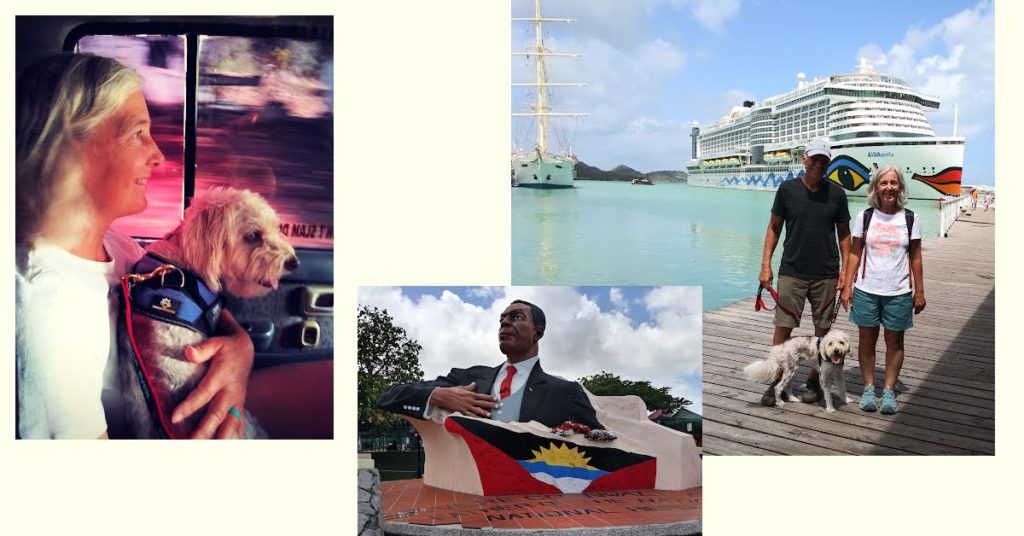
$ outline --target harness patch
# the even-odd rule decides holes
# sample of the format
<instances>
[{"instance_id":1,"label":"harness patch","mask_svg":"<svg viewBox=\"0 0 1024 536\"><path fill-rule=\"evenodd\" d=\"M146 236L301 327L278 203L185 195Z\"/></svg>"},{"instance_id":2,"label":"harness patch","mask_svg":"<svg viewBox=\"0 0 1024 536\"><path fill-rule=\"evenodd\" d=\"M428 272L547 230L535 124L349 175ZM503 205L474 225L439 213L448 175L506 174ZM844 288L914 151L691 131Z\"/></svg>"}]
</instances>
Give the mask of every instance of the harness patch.
<instances>
[{"instance_id":1,"label":"harness patch","mask_svg":"<svg viewBox=\"0 0 1024 536\"><path fill-rule=\"evenodd\" d=\"M159 311L172 315L176 315L181 303L180 301L169 297L161 296L154 296L153 303L150 304L150 307Z\"/></svg>"}]
</instances>

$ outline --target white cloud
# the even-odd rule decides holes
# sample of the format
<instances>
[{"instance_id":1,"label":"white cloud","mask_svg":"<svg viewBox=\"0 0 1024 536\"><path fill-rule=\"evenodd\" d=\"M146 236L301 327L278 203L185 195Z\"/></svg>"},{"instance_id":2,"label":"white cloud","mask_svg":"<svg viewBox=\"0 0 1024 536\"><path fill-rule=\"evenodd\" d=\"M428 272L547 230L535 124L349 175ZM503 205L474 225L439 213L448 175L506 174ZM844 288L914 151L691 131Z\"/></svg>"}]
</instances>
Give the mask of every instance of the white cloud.
<instances>
[{"instance_id":1,"label":"white cloud","mask_svg":"<svg viewBox=\"0 0 1024 536\"><path fill-rule=\"evenodd\" d=\"M645 297L645 302L651 311L670 314L682 317L688 317L694 315L699 315L702 309L702 291L700 287L681 287L660 287L653 290Z\"/></svg>"},{"instance_id":2,"label":"white cloud","mask_svg":"<svg viewBox=\"0 0 1024 536\"><path fill-rule=\"evenodd\" d=\"M615 311L624 313L628 313L629 309L628 301L622 293L621 289L613 287L609 289L609 299L613 306Z\"/></svg>"},{"instance_id":3,"label":"white cloud","mask_svg":"<svg viewBox=\"0 0 1024 536\"><path fill-rule=\"evenodd\" d=\"M560 59L551 61L551 80L558 82L581 82L587 85L582 88L560 88L553 91L552 104L563 111L587 113L585 119L560 121L556 124L566 131L563 136L576 147L602 147L601 154L590 153L581 156L585 162L608 169L618 164L636 164L665 158L666 154L675 156L686 143L686 130L677 122L660 118L651 119L648 112L659 108L662 99L670 98L665 89L685 67L688 58L680 46L656 37L628 48L617 48L594 37L581 40L563 39L546 42L549 49L583 54L583 60ZM514 62L513 80L530 80L532 75L526 62ZM514 140L517 146L529 146L532 142L532 128L519 125L516 132L522 132L523 138ZM655 131L638 130L638 125L651 121L660 128ZM681 158L672 163L671 169L680 169L683 163ZM514 98L513 108L519 108L523 97Z\"/></svg>"},{"instance_id":4,"label":"white cloud","mask_svg":"<svg viewBox=\"0 0 1024 536\"><path fill-rule=\"evenodd\" d=\"M489 305L482 307L464 302L456 295L446 291L440 298L425 296L414 302L397 288L365 287L359 290L359 304L383 308L423 346L419 361L427 379L446 374L452 368L481 364L496 365L504 360L497 347L498 316L512 299L523 299L539 305L547 315L547 328L540 344L540 354L545 371L570 379L607 371L627 379L651 381L654 386L670 386L674 395L697 401L700 396L701 352L701 293L698 287L652 289L642 304L651 320L644 323L631 322L624 310L626 300L619 289L609 289L609 299L624 306L611 311L602 311L596 302L570 287L508 287L495 292Z\"/></svg>"},{"instance_id":5,"label":"white cloud","mask_svg":"<svg viewBox=\"0 0 1024 536\"><path fill-rule=\"evenodd\" d=\"M735 0L709 2L702 0L639 0L630 2L599 2L565 1L544 3L544 17L569 17L581 20L580 24L555 27L545 39L545 46L552 51L582 54L582 59L548 58L551 82L579 82L587 84L582 88L560 88L553 91L552 105L563 111L587 113L585 118L557 121L563 132L551 136L555 148L591 148L587 151L576 151L586 163L608 169L622 163L646 172L661 169L682 169L686 159L683 153L689 146L689 121L665 116L653 117L666 101L676 97L670 88L689 63L689 53L681 35L654 35L650 18L658 8L689 14L712 29L720 29L723 22L739 13L739 3ZM534 127L516 118L513 143L519 148L533 145ZM527 50L533 43L532 29L525 25L513 26L513 51ZM513 61L512 80L529 82L534 77L530 63L521 59ZM532 16L532 2L515 1L512 11L515 16ZM519 89L513 91L512 109L519 110L527 99Z\"/></svg>"},{"instance_id":6,"label":"white cloud","mask_svg":"<svg viewBox=\"0 0 1024 536\"><path fill-rule=\"evenodd\" d=\"M626 48L644 39L648 31L648 19L656 9L667 9L687 14L710 31L720 32L728 21L739 15L741 2L737 0L631 0L627 1L549 0L542 5L542 15L547 18L573 18L587 23L578 25L576 30L580 35L597 36L619 47ZM511 13L516 17L532 17L534 6L533 0L513 0Z\"/></svg>"},{"instance_id":7,"label":"white cloud","mask_svg":"<svg viewBox=\"0 0 1024 536\"><path fill-rule=\"evenodd\" d=\"M498 294L502 291L502 287L486 286L484 287L475 287L468 290L467 293L472 297L482 298L486 298L494 296Z\"/></svg>"},{"instance_id":8,"label":"white cloud","mask_svg":"<svg viewBox=\"0 0 1024 536\"><path fill-rule=\"evenodd\" d=\"M991 1L982 1L974 7L955 14L928 28L910 28L901 41L884 49L884 44L869 43L858 50L857 59L865 56L874 66L877 71L901 77L912 87L925 94L939 97L942 102L940 111L929 113L928 117L938 135L951 135L954 105L959 104L959 133L967 138L994 127L994 32L995 7Z\"/></svg>"},{"instance_id":9,"label":"white cloud","mask_svg":"<svg viewBox=\"0 0 1024 536\"><path fill-rule=\"evenodd\" d=\"M704 26L713 31L720 32L725 21L734 17L739 13L740 4L739 0L692 0L688 1L675 1L674 4L679 5L684 5L689 4L691 10L692 16Z\"/></svg>"}]
</instances>

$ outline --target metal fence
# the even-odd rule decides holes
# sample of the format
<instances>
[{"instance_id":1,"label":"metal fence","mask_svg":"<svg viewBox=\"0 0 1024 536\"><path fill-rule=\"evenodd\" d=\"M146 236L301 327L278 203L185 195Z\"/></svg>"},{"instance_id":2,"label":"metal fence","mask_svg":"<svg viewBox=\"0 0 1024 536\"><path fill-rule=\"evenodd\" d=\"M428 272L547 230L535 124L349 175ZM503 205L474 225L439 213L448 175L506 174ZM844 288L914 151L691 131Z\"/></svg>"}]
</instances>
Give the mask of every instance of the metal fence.
<instances>
[{"instance_id":1,"label":"metal fence","mask_svg":"<svg viewBox=\"0 0 1024 536\"><path fill-rule=\"evenodd\" d=\"M411 425L398 426L384 428L360 429L358 433L358 451L371 453L375 466L378 470L383 481L421 478L423 473L424 455L419 437Z\"/></svg>"},{"instance_id":2,"label":"metal fence","mask_svg":"<svg viewBox=\"0 0 1024 536\"><path fill-rule=\"evenodd\" d=\"M410 426L398 426L389 428L378 428L358 431L358 452L406 451L415 450L419 447L419 437L415 433L415 429Z\"/></svg>"},{"instance_id":3,"label":"metal fence","mask_svg":"<svg viewBox=\"0 0 1024 536\"><path fill-rule=\"evenodd\" d=\"M940 216L939 237L944 237L948 236L948 232L963 211L971 208L973 198L969 195L961 195L960 197L948 199L939 200Z\"/></svg>"}]
</instances>

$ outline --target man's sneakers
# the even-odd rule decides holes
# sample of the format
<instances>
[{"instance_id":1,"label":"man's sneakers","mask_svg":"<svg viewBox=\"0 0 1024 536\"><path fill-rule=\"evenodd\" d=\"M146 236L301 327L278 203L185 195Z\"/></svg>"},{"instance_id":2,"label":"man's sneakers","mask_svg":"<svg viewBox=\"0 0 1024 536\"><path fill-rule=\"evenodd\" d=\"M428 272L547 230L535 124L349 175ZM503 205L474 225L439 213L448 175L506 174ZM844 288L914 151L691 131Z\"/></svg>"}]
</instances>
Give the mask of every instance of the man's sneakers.
<instances>
[{"instance_id":1,"label":"man's sneakers","mask_svg":"<svg viewBox=\"0 0 1024 536\"><path fill-rule=\"evenodd\" d=\"M804 392L801 396L801 402L811 404L821 401L824 397L824 393L818 378L809 378ZM773 381L761 398L761 405L770 407L776 405L775 388L779 381Z\"/></svg>"},{"instance_id":2,"label":"man's sneakers","mask_svg":"<svg viewBox=\"0 0 1024 536\"><path fill-rule=\"evenodd\" d=\"M776 405L775 388L777 385L779 380L776 380L771 383L766 391L763 395L761 399L761 404L764 406L772 407Z\"/></svg>"},{"instance_id":3,"label":"man's sneakers","mask_svg":"<svg viewBox=\"0 0 1024 536\"><path fill-rule=\"evenodd\" d=\"M808 378L805 390L801 396L801 402L808 404L816 403L824 399L824 393L819 381L818 377Z\"/></svg>"},{"instance_id":4,"label":"man's sneakers","mask_svg":"<svg viewBox=\"0 0 1024 536\"><path fill-rule=\"evenodd\" d=\"M887 415L891 415L897 413L898 409L895 393L892 389L883 389L882 397L881 398L880 413Z\"/></svg>"},{"instance_id":5,"label":"man's sneakers","mask_svg":"<svg viewBox=\"0 0 1024 536\"><path fill-rule=\"evenodd\" d=\"M865 387L860 400L859 406L862 411L873 412L877 410L877 406L874 386L869 385Z\"/></svg>"}]
</instances>

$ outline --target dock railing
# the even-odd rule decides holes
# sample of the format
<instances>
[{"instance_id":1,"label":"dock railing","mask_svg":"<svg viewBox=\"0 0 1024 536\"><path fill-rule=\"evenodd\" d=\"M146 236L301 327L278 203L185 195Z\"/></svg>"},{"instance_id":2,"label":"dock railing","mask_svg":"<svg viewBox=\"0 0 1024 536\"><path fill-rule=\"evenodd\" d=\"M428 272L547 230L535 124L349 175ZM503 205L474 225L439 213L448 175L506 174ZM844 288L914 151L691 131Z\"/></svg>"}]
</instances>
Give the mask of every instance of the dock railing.
<instances>
[{"instance_id":1,"label":"dock railing","mask_svg":"<svg viewBox=\"0 0 1024 536\"><path fill-rule=\"evenodd\" d=\"M939 200L940 216L939 237L947 237L949 230L959 217L963 210L969 209L973 198L969 195L963 195L956 198L944 199Z\"/></svg>"}]
</instances>

